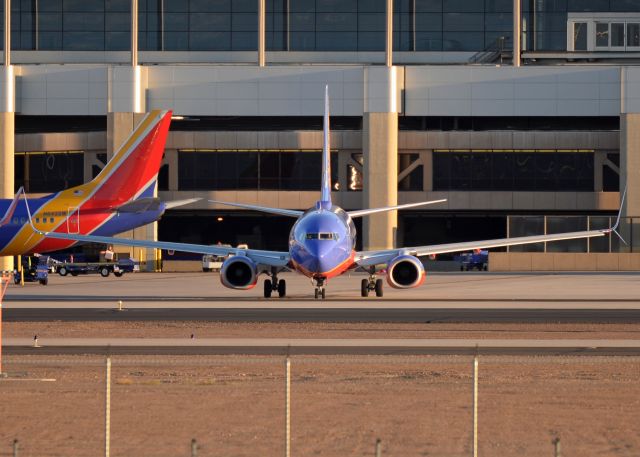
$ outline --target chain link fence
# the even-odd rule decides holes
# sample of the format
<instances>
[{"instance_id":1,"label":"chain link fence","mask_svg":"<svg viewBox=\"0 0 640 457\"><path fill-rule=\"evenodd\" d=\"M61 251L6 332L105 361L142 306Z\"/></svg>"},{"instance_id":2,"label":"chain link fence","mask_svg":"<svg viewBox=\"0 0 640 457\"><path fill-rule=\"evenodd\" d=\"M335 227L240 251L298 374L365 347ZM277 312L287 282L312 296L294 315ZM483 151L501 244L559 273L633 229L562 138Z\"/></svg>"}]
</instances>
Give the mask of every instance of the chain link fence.
<instances>
[{"instance_id":1,"label":"chain link fence","mask_svg":"<svg viewBox=\"0 0 640 457\"><path fill-rule=\"evenodd\" d=\"M106 357L90 356L5 356L6 377L0 380L0 455L12 456L16 439L18 456L132 456L149 457L190 456L362 456L379 454L385 456L473 456L473 357L465 356L290 356L290 379L282 356L111 356L108 408ZM589 356L479 356L478 401L478 455L554 456L555 440L560 437L565 455L638 455L640 442L636 424L640 402L639 357Z\"/></svg>"}]
</instances>

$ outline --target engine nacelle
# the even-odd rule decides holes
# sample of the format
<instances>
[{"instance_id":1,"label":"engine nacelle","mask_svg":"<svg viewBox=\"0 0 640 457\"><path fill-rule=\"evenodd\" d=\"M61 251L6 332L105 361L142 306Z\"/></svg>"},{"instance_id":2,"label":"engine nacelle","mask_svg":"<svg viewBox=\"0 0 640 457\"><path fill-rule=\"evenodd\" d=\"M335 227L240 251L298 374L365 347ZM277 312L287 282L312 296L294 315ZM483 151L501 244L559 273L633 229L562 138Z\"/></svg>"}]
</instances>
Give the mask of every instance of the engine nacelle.
<instances>
[{"instance_id":1,"label":"engine nacelle","mask_svg":"<svg viewBox=\"0 0 640 457\"><path fill-rule=\"evenodd\" d=\"M226 287L234 289L245 290L253 288L257 283L258 274L256 265L252 260L247 257L238 255L227 258L222 264L220 272L220 277L222 284Z\"/></svg>"},{"instance_id":2,"label":"engine nacelle","mask_svg":"<svg viewBox=\"0 0 640 457\"><path fill-rule=\"evenodd\" d=\"M406 289L420 286L424 281L426 277L426 272L422 263L418 258L410 255L402 255L395 258L388 264L387 271L387 282L391 287L399 289Z\"/></svg>"}]
</instances>

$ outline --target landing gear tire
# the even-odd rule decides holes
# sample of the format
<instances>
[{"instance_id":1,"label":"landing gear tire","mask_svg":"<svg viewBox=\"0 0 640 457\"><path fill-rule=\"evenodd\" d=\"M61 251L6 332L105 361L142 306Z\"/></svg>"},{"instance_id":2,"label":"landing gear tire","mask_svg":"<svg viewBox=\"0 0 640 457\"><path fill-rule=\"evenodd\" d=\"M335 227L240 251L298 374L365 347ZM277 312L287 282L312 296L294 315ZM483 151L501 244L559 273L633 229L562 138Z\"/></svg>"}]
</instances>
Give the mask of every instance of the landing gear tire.
<instances>
[{"instance_id":1,"label":"landing gear tire","mask_svg":"<svg viewBox=\"0 0 640 457\"><path fill-rule=\"evenodd\" d=\"M314 297L315 299L322 298L320 299L325 299L326 297L326 290L324 287L320 288L317 287L315 290Z\"/></svg>"},{"instance_id":2,"label":"landing gear tire","mask_svg":"<svg viewBox=\"0 0 640 457\"><path fill-rule=\"evenodd\" d=\"M383 280L381 279L377 279L375 283L375 289L376 297L383 297Z\"/></svg>"},{"instance_id":3,"label":"landing gear tire","mask_svg":"<svg viewBox=\"0 0 640 457\"><path fill-rule=\"evenodd\" d=\"M273 286L272 281L269 279L265 279L264 284L264 298L270 298L272 294Z\"/></svg>"},{"instance_id":4,"label":"landing gear tire","mask_svg":"<svg viewBox=\"0 0 640 457\"><path fill-rule=\"evenodd\" d=\"M314 298L317 299L319 298L319 289L317 288L315 289Z\"/></svg>"},{"instance_id":5,"label":"landing gear tire","mask_svg":"<svg viewBox=\"0 0 640 457\"><path fill-rule=\"evenodd\" d=\"M286 282L284 279L280 279L282 280L279 280L277 284L278 284L277 288L279 297L282 298L286 296Z\"/></svg>"},{"instance_id":6,"label":"landing gear tire","mask_svg":"<svg viewBox=\"0 0 640 457\"><path fill-rule=\"evenodd\" d=\"M362 279L361 284L361 296L364 297L368 297L369 293L369 280L367 279Z\"/></svg>"}]
</instances>

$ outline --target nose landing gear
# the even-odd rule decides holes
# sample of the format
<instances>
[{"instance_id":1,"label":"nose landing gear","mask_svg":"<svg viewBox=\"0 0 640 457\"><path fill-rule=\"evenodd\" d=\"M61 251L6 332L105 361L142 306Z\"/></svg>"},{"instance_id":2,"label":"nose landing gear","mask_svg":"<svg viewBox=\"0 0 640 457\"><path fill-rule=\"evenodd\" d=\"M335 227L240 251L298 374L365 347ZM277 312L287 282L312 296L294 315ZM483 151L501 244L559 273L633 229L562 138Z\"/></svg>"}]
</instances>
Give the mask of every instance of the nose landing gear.
<instances>
[{"instance_id":1,"label":"nose landing gear","mask_svg":"<svg viewBox=\"0 0 640 457\"><path fill-rule=\"evenodd\" d=\"M314 298L316 299L320 298L325 299L326 297L326 290L325 288L326 278L315 278L311 281L316 283L315 284L315 289Z\"/></svg>"},{"instance_id":2,"label":"nose landing gear","mask_svg":"<svg viewBox=\"0 0 640 457\"><path fill-rule=\"evenodd\" d=\"M286 281L283 279L278 280L277 275L277 270L273 269L269 274L271 277L271 279L265 279L264 284L264 298L270 298L273 292L277 291L279 298L284 298L286 295Z\"/></svg>"},{"instance_id":3,"label":"nose landing gear","mask_svg":"<svg viewBox=\"0 0 640 457\"><path fill-rule=\"evenodd\" d=\"M376 297L383 297L383 280L376 278L375 274L371 273L369 278L362 279L361 284L361 297L368 297L370 291L375 291Z\"/></svg>"}]
</instances>

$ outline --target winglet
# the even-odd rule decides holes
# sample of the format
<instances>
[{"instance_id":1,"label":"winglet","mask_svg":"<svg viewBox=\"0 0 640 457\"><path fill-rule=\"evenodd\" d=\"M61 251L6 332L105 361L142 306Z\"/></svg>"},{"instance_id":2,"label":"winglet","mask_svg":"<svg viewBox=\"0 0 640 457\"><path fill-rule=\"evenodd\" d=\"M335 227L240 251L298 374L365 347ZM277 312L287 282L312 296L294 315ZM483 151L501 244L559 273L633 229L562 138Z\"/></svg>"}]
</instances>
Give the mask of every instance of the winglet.
<instances>
[{"instance_id":1,"label":"winglet","mask_svg":"<svg viewBox=\"0 0 640 457\"><path fill-rule=\"evenodd\" d=\"M26 193L22 187L21 189L24 196L25 204L29 222L30 225L35 232L41 235L44 235L45 233L36 228L33 222L32 215L29 207L28 200Z\"/></svg>"},{"instance_id":2,"label":"winglet","mask_svg":"<svg viewBox=\"0 0 640 457\"><path fill-rule=\"evenodd\" d=\"M17 207L21 194L24 193L24 188L20 187L16 193L4 216L0 220L0 227L4 226L9 224Z\"/></svg>"},{"instance_id":3,"label":"winglet","mask_svg":"<svg viewBox=\"0 0 640 457\"><path fill-rule=\"evenodd\" d=\"M608 232L612 232L616 234L625 245L629 245L628 244L620 234L617 230L619 226L622 212L627 191L627 187L625 187L625 188L622 195L619 212L618 213L616 221L613 227L611 227L608 231Z\"/></svg>"}]
</instances>

